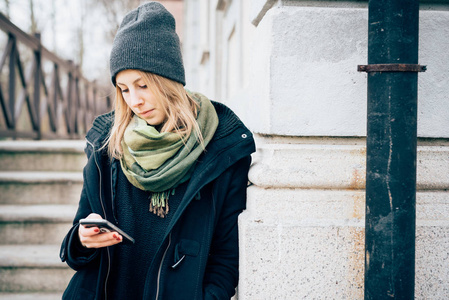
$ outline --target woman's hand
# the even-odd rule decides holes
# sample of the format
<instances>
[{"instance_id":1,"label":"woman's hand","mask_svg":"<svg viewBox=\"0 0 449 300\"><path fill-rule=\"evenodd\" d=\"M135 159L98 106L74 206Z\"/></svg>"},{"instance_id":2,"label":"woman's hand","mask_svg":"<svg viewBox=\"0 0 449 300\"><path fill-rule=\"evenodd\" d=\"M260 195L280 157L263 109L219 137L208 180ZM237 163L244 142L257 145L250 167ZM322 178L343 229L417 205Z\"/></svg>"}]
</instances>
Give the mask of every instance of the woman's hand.
<instances>
[{"instance_id":1,"label":"woman's hand","mask_svg":"<svg viewBox=\"0 0 449 300\"><path fill-rule=\"evenodd\" d=\"M87 228L83 225L80 225L78 231L79 239L82 245L87 248L100 248L114 245L120 243L123 239L121 235L116 232L108 232L102 233L98 227L93 227ZM100 215L92 213L85 219L103 219Z\"/></svg>"}]
</instances>

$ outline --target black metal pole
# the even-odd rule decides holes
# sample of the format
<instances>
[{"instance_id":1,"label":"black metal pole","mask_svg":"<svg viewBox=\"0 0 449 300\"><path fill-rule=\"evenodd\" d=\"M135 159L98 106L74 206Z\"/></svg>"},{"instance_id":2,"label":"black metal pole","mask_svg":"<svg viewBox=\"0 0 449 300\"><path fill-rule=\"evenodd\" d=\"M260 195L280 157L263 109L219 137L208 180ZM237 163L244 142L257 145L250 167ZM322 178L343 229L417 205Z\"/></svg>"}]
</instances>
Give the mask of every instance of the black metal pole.
<instances>
[{"instance_id":1,"label":"black metal pole","mask_svg":"<svg viewBox=\"0 0 449 300\"><path fill-rule=\"evenodd\" d=\"M13 35L9 35L9 39L12 43L9 62L9 86L8 90L9 102L9 112L11 117L9 127L8 129L16 129L16 119L17 117L15 113L16 95L16 75L17 53L17 40Z\"/></svg>"},{"instance_id":2,"label":"black metal pole","mask_svg":"<svg viewBox=\"0 0 449 300\"><path fill-rule=\"evenodd\" d=\"M418 38L419 4L418 0L369 0L369 11L368 66L368 70L367 161L366 188L365 270L365 299L414 299L415 257L415 222L417 122L417 88Z\"/></svg>"},{"instance_id":3,"label":"black metal pole","mask_svg":"<svg viewBox=\"0 0 449 300\"><path fill-rule=\"evenodd\" d=\"M34 55L36 64L36 71L34 75L34 92L33 101L35 114L36 118L34 126L34 130L37 134L37 139L42 139L41 124L41 117L42 119L41 112L41 80L42 82L41 73L41 68L42 48L40 43L41 39L41 33L35 33L34 35L39 42L38 49L34 51Z\"/></svg>"}]
</instances>

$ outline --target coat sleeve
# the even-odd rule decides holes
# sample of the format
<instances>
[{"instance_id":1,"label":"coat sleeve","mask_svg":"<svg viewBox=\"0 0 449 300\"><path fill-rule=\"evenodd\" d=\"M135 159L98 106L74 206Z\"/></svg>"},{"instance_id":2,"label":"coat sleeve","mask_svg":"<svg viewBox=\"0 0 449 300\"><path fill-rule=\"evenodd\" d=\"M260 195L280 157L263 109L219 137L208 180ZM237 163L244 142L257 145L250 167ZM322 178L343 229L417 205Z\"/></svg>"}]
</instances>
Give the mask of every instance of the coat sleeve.
<instances>
[{"instance_id":1,"label":"coat sleeve","mask_svg":"<svg viewBox=\"0 0 449 300\"><path fill-rule=\"evenodd\" d=\"M60 254L60 259L68 264L73 270L78 270L95 260L98 255L98 249L88 249L83 247L80 242L78 234L79 220L88 216L92 212L87 195L86 180L86 167L83 173L83 180L84 182L77 212L73 222L73 226L65 237L61 245ZM93 153L86 148L86 153L89 157Z\"/></svg>"},{"instance_id":2,"label":"coat sleeve","mask_svg":"<svg viewBox=\"0 0 449 300\"><path fill-rule=\"evenodd\" d=\"M204 293L203 298L207 300L218 299L228 300L234 295L236 287L238 283L239 244L238 239L238 216L246 207L246 193L248 182L248 173L252 157L248 156L239 161L220 177L216 183L218 193L214 196L219 198L217 209L218 218L216 224L209 257L206 268L204 283Z\"/></svg>"}]
</instances>

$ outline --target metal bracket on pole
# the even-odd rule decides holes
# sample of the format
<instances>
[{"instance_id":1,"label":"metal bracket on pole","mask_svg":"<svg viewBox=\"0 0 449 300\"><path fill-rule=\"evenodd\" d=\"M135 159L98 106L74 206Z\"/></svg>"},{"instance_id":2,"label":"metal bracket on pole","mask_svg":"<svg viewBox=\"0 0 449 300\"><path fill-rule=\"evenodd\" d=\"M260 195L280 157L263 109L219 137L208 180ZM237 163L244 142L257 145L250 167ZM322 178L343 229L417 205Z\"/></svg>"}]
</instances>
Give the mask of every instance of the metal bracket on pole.
<instances>
[{"instance_id":1,"label":"metal bracket on pole","mask_svg":"<svg viewBox=\"0 0 449 300\"><path fill-rule=\"evenodd\" d=\"M424 72L427 70L427 66L423 65L415 64L371 64L367 65L358 65L357 70L359 72L368 72L366 73L373 72Z\"/></svg>"}]
</instances>

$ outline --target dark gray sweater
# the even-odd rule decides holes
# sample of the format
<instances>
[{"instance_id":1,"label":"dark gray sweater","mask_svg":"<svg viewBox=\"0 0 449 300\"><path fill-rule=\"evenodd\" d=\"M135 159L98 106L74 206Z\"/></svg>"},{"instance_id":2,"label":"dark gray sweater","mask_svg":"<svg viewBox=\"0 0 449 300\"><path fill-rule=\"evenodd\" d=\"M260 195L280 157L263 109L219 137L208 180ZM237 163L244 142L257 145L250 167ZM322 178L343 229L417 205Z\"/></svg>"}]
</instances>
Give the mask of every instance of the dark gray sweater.
<instances>
[{"instance_id":1,"label":"dark gray sweater","mask_svg":"<svg viewBox=\"0 0 449 300\"><path fill-rule=\"evenodd\" d=\"M121 169L119 162L116 161L117 171L116 210L119 227L135 239L135 244L125 243L116 245L114 259L111 264L111 270L108 287L108 299L142 299L146 275L154 256L162 242L166 229L182 198L186 190L187 182L182 184L175 189L175 194L170 196L169 201L169 206L170 210L165 218L161 218L149 211L149 201L150 192L140 190L132 185L127 179Z\"/></svg>"}]
</instances>

